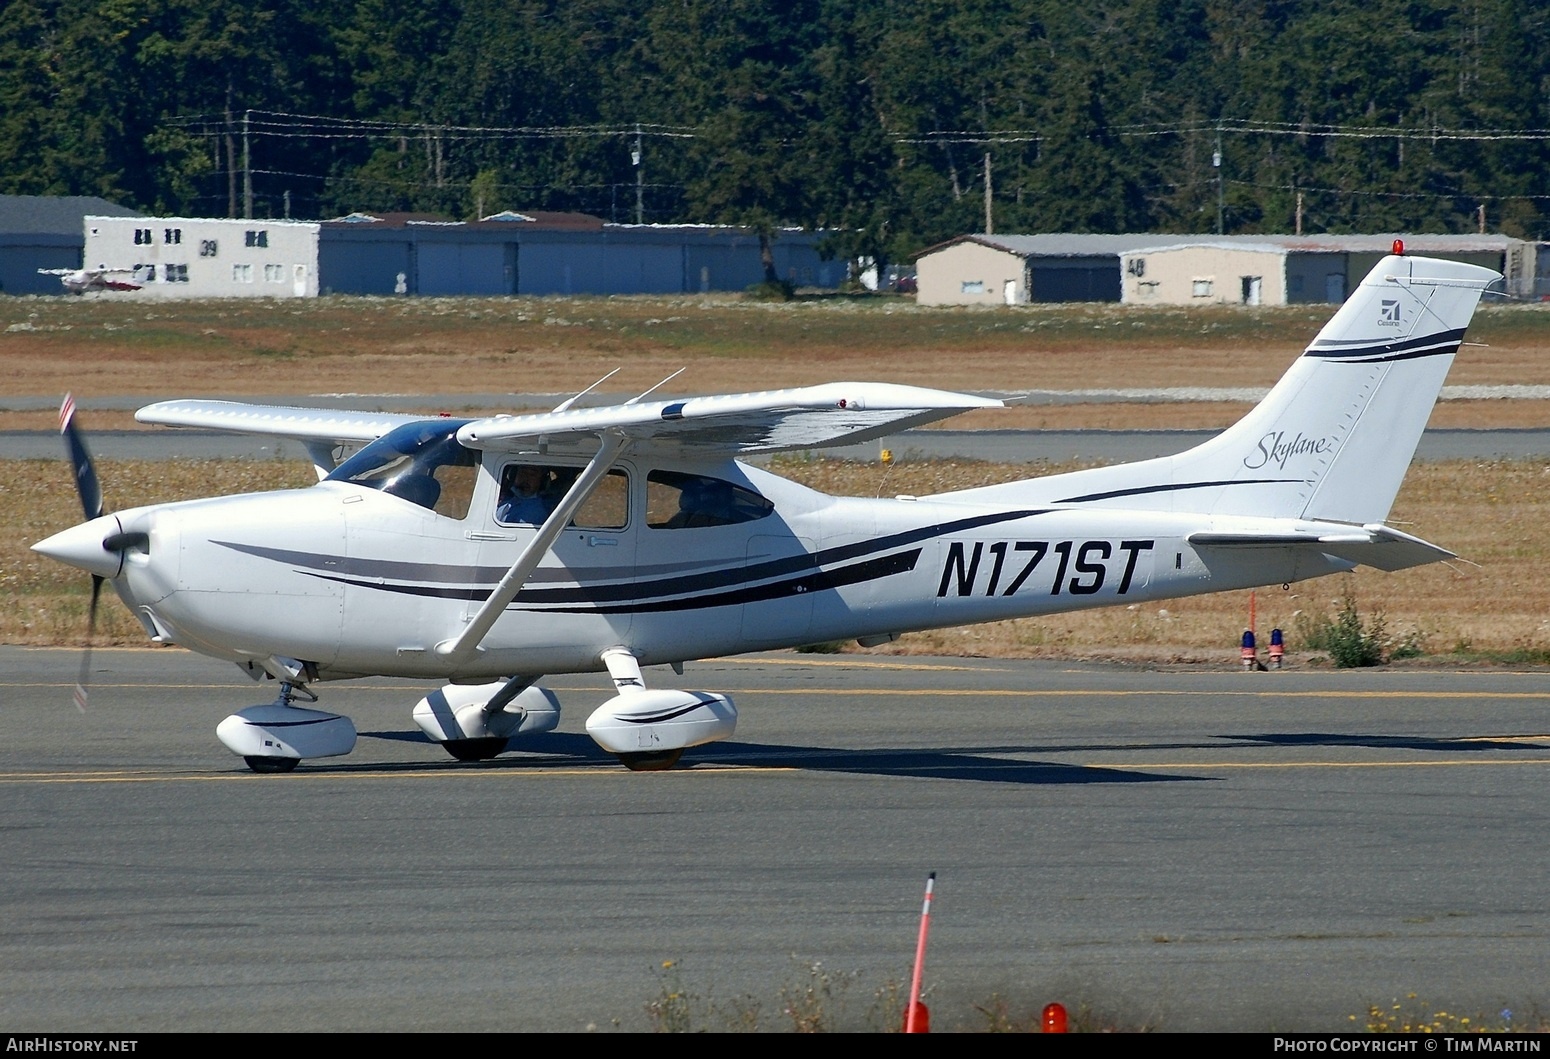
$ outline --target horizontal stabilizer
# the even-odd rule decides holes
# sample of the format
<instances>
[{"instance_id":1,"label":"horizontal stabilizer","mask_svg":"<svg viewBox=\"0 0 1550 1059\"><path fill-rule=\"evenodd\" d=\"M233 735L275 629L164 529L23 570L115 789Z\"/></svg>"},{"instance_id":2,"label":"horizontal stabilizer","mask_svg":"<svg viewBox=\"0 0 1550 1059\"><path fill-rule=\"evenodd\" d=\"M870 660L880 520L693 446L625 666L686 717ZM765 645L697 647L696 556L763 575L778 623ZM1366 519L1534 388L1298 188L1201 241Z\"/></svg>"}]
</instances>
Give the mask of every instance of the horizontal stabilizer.
<instances>
[{"instance_id":1,"label":"horizontal stabilizer","mask_svg":"<svg viewBox=\"0 0 1550 1059\"><path fill-rule=\"evenodd\" d=\"M1198 548L1272 548L1305 547L1354 563L1389 572L1455 558L1455 553L1385 525L1374 524L1360 527L1343 527L1320 533L1275 532L1265 533L1224 533L1202 532L1188 535L1187 542Z\"/></svg>"}]
</instances>

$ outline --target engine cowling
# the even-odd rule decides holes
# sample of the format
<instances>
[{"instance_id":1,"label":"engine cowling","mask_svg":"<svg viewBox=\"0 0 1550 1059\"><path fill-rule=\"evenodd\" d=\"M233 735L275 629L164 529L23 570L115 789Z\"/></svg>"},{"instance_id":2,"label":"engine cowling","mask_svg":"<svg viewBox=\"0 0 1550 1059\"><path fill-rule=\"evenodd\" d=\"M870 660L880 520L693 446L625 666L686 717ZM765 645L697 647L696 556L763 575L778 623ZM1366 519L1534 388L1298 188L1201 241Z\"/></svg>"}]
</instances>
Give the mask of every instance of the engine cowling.
<instances>
[{"instance_id":1,"label":"engine cowling","mask_svg":"<svg viewBox=\"0 0 1550 1059\"><path fill-rule=\"evenodd\" d=\"M447 685L421 699L413 709L413 719L430 739L437 742L468 739L508 738L521 734L549 732L559 724L561 706L556 696L547 689L536 685L525 689L501 710L486 717L483 707L506 685L498 681L480 685Z\"/></svg>"},{"instance_id":2,"label":"engine cowling","mask_svg":"<svg viewBox=\"0 0 1550 1059\"><path fill-rule=\"evenodd\" d=\"M725 694L671 689L629 690L603 703L586 721L586 731L605 750L618 755L650 754L684 748L730 737L735 729L737 714L733 701Z\"/></svg>"}]
</instances>

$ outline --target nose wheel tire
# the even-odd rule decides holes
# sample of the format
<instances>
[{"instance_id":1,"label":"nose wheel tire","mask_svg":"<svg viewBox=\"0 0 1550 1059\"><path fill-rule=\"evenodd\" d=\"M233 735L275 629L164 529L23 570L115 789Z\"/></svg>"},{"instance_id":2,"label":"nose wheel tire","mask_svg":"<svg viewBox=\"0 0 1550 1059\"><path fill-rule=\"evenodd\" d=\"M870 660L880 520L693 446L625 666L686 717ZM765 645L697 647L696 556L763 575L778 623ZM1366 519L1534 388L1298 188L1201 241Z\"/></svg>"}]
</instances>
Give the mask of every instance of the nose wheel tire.
<instances>
[{"instance_id":1,"label":"nose wheel tire","mask_svg":"<svg viewBox=\"0 0 1550 1059\"><path fill-rule=\"evenodd\" d=\"M280 757L245 756L243 760L253 772L263 774L287 773L295 769L299 762L298 758Z\"/></svg>"},{"instance_id":2,"label":"nose wheel tire","mask_svg":"<svg viewBox=\"0 0 1550 1059\"><path fill-rule=\"evenodd\" d=\"M683 747L667 751L642 753L627 753L617 755L621 763L627 768L633 771L663 771L671 769L677 764L683 754Z\"/></svg>"},{"instance_id":3,"label":"nose wheel tire","mask_svg":"<svg viewBox=\"0 0 1550 1059\"><path fill-rule=\"evenodd\" d=\"M502 737L482 737L451 740L446 740L441 744L448 753L460 762L474 762L492 759L506 749L509 739Z\"/></svg>"}]
</instances>

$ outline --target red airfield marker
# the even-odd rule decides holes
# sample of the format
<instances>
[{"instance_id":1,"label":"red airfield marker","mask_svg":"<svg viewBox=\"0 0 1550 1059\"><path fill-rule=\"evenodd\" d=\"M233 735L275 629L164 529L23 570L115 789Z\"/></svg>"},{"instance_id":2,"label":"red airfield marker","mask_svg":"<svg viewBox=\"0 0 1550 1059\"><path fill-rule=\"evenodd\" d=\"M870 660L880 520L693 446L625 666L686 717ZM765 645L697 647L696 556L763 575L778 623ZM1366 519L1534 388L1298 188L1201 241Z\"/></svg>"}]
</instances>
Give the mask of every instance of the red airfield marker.
<instances>
[{"instance_id":1,"label":"red airfield marker","mask_svg":"<svg viewBox=\"0 0 1550 1059\"><path fill-rule=\"evenodd\" d=\"M905 1033L929 1033L929 1013L927 1008L920 1000L923 967L929 924L929 918L935 879L935 871L928 874L911 987L904 1028Z\"/></svg>"}]
</instances>

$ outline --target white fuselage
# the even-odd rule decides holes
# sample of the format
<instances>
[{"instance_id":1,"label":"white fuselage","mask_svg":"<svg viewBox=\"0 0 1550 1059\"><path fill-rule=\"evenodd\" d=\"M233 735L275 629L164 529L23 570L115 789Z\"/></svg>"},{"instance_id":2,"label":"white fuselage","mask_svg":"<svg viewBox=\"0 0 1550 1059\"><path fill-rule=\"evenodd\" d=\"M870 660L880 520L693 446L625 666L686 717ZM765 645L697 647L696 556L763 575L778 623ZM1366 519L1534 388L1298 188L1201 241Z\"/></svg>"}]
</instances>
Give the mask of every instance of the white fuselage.
<instances>
[{"instance_id":1,"label":"white fuselage","mask_svg":"<svg viewBox=\"0 0 1550 1059\"><path fill-rule=\"evenodd\" d=\"M505 457L486 453L465 518L450 518L381 491L332 480L304 490L203 500L128 511L116 516L126 529L148 532L149 546L128 552L117 587L155 633L201 652L243 663L277 656L313 663L322 679L377 674L462 681L600 669L602 652L623 646L645 664L909 631L1295 580L1349 568L1351 564L1309 550L1197 551L1184 541L1189 533L1233 531L1233 518L1165 512L1007 506L925 499L832 498L735 461L618 463L627 480L628 510L621 529L565 529L471 658L459 661L437 655L435 645L457 635L536 530L498 521L496 491ZM646 522L646 475L663 469L716 475L759 493L775 506L765 517L727 525L670 528Z\"/></svg>"}]
</instances>

